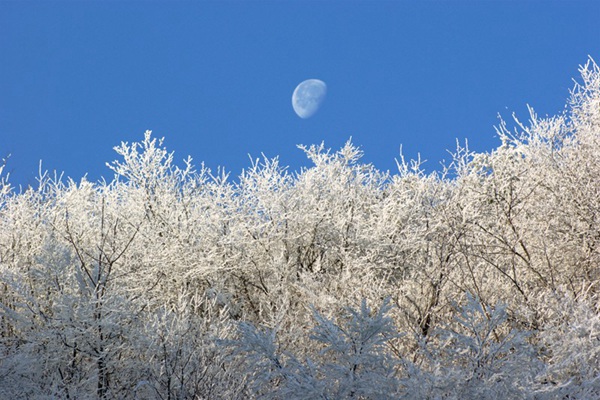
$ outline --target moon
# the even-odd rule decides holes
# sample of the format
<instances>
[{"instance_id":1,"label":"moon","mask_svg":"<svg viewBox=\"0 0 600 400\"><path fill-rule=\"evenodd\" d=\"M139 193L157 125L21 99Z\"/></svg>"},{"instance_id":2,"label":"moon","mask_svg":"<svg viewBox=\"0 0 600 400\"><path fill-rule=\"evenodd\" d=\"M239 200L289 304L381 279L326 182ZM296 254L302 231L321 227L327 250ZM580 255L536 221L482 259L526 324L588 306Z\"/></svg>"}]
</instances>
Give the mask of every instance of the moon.
<instances>
[{"instance_id":1,"label":"moon","mask_svg":"<svg viewBox=\"0 0 600 400\"><path fill-rule=\"evenodd\" d=\"M300 83L295 89L292 96L292 105L295 112L299 117L305 119L309 118L316 113L326 97L327 89L327 85L322 81L318 79L309 79Z\"/></svg>"}]
</instances>

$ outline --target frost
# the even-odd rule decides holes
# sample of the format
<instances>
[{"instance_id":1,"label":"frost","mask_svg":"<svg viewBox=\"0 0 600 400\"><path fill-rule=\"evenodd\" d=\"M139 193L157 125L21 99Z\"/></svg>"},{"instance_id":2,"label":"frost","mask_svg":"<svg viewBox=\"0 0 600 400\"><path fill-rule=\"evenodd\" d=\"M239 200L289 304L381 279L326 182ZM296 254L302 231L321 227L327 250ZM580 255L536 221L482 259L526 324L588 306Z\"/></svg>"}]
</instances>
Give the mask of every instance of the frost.
<instances>
[{"instance_id":1,"label":"frost","mask_svg":"<svg viewBox=\"0 0 600 400\"><path fill-rule=\"evenodd\" d=\"M0 166L0 398L197 399L300 398L331 399L600 398L600 204L600 77L598 66L591 60L580 69L582 78L573 90L564 114L540 119L531 107L528 122L498 123L499 147L488 153L477 153L460 143L442 172L425 174L419 160L407 161L400 155L395 175L361 162L362 150L349 140L338 152L321 146L300 146L313 165L298 172L289 172L277 159L258 158L235 181L223 172L194 167L189 157L179 166L173 153L148 131L139 143L123 143L115 148L119 159L108 164L115 176L109 182L69 181L40 170L39 187L15 191Z\"/></svg>"}]
</instances>

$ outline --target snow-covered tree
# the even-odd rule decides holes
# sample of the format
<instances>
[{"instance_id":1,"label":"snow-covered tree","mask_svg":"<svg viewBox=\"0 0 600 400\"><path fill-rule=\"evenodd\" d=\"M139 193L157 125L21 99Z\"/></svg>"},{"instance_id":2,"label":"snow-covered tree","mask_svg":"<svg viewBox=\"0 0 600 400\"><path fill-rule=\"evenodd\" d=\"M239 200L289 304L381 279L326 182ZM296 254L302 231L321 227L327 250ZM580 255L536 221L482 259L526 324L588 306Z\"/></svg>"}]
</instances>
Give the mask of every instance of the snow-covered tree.
<instances>
[{"instance_id":1,"label":"snow-covered tree","mask_svg":"<svg viewBox=\"0 0 600 400\"><path fill-rule=\"evenodd\" d=\"M419 161L399 160L397 173L383 172L361 161L362 151L350 141L337 151L318 145L300 147L313 165L293 173L273 159L258 158L234 180L221 170L215 173L187 158L179 165L160 140L147 131L139 143L122 143L115 148L119 159L107 164L114 177L95 183L41 172L38 186L16 191L0 166L0 398L153 398L157 399L279 397L304 398L462 398L466 397L587 398L599 396L598 327L600 264L600 68L591 60L580 69L582 80L576 84L564 113L540 119L531 108L528 123L499 121L499 147L487 153L475 153L462 143L441 172L425 173ZM366 305L381 305L377 312Z\"/></svg>"}]
</instances>

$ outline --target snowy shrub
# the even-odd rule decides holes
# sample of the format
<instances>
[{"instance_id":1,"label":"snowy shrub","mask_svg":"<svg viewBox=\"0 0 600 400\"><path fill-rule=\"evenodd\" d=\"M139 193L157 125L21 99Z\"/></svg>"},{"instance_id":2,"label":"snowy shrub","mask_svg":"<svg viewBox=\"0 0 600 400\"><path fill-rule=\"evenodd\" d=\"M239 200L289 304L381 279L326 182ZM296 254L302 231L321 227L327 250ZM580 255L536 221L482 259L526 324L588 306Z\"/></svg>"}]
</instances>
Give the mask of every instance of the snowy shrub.
<instances>
[{"instance_id":1,"label":"snowy shrub","mask_svg":"<svg viewBox=\"0 0 600 400\"><path fill-rule=\"evenodd\" d=\"M566 293L556 292L545 297L548 303L550 316L539 334L541 352L546 358L547 370L540 377L539 397L545 399L562 398L583 399L600 398L600 311L584 296L575 299Z\"/></svg>"},{"instance_id":2,"label":"snowy shrub","mask_svg":"<svg viewBox=\"0 0 600 400\"><path fill-rule=\"evenodd\" d=\"M510 327L507 321L506 306L500 302L493 307L482 304L480 300L468 293L466 305L458 307L453 322L439 329L432 344L433 349L428 350L433 359L429 361L433 367L432 372L434 376L435 390L439 395L458 399L469 398L485 399L508 398L526 398L530 395L536 375L542 366L536 357L535 349L528 342L529 333Z\"/></svg>"},{"instance_id":3,"label":"snowy shrub","mask_svg":"<svg viewBox=\"0 0 600 400\"><path fill-rule=\"evenodd\" d=\"M386 315L390 308L389 300L385 301L377 312L372 312L363 299L360 309L347 308L339 324L325 317L314 310L315 327L311 331L310 338L321 351L302 361L295 354L280 352L276 343L276 331L272 329L260 329L245 323L239 325L240 338L233 344L237 353L246 357L248 375L252 376L254 392L263 398L316 399L369 398L374 399L393 398L398 395L399 383L395 376L397 360L392 357L386 345L389 340L395 338L397 334L391 318Z\"/></svg>"}]
</instances>

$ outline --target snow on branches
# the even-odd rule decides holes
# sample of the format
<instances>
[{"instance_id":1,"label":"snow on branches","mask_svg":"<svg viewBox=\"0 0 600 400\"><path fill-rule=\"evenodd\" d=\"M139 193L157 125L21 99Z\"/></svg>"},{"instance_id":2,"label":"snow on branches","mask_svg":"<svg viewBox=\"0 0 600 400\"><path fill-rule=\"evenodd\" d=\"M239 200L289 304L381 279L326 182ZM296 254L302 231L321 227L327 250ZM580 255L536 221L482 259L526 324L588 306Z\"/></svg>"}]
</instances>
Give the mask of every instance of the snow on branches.
<instances>
[{"instance_id":1,"label":"snow on branches","mask_svg":"<svg viewBox=\"0 0 600 400\"><path fill-rule=\"evenodd\" d=\"M541 119L531 110L528 123L498 124L499 147L488 153L476 153L459 144L452 160L441 172L424 173L418 161L399 160L397 174L384 172L361 162L362 150L349 141L337 152L320 145L300 147L315 165L292 174L275 159L258 159L236 179L194 166L190 157L180 167L161 141L146 132L141 143L123 143L114 149L121 159L108 164L115 176L110 182L65 181L41 172L38 187L15 191L0 166L0 398L196 399L205 398L320 398L324 399L447 398L600 398L600 161L600 69L591 59L580 71L583 80L574 87L565 113Z\"/></svg>"}]
</instances>

